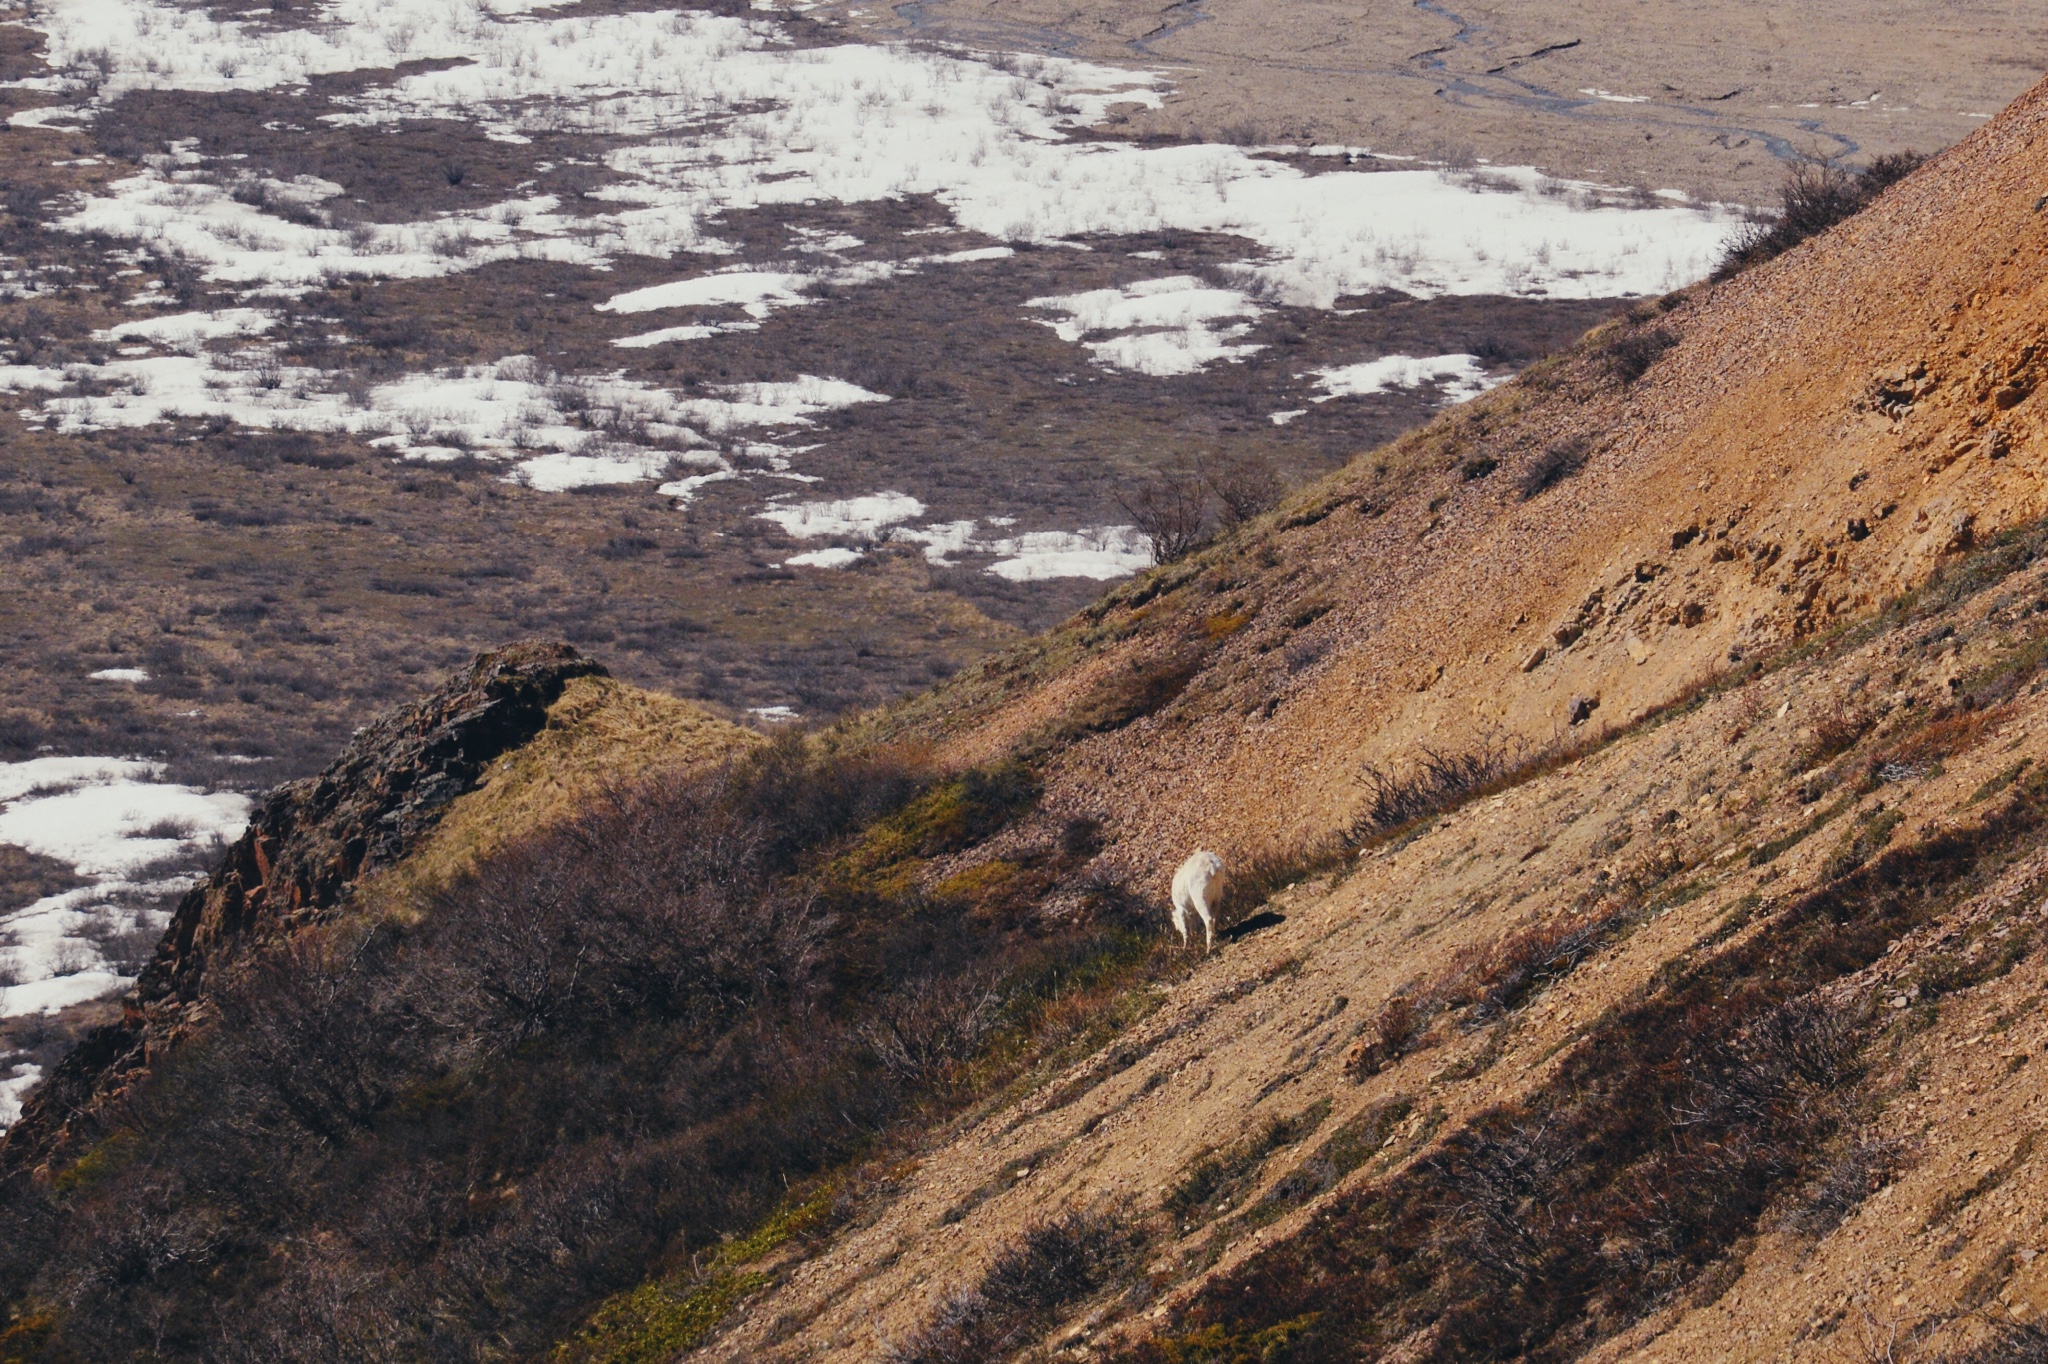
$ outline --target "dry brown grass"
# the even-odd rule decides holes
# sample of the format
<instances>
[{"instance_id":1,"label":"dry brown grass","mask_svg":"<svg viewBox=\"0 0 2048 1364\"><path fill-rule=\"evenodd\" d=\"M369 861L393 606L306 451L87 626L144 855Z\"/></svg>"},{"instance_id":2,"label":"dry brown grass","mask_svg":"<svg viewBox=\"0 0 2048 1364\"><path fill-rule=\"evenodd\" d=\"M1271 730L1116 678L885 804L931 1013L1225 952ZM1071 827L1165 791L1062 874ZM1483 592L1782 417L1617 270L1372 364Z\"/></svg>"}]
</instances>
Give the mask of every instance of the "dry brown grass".
<instances>
[{"instance_id":1,"label":"dry brown grass","mask_svg":"<svg viewBox=\"0 0 2048 1364\"><path fill-rule=\"evenodd\" d=\"M574 679L549 711L547 725L532 741L498 759L473 790L455 802L428 841L392 873L411 895L454 880L499 849L586 810L598 792L621 784L700 771L740 756L764 742L758 734L719 719L699 706L604 678Z\"/></svg>"}]
</instances>

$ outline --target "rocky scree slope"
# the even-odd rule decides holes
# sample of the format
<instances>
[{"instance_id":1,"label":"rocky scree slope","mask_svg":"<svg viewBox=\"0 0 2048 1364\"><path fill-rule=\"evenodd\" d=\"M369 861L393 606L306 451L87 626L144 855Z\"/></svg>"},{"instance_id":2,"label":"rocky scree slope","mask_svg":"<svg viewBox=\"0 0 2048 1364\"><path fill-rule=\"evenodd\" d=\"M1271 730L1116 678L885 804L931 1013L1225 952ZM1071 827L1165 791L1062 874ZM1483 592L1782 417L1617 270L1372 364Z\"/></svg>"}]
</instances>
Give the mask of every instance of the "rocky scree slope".
<instances>
[{"instance_id":1,"label":"rocky scree slope","mask_svg":"<svg viewBox=\"0 0 2048 1364\"><path fill-rule=\"evenodd\" d=\"M1038 811L991 846L998 855L1079 816L1101 822L1110 863L1155 890L1190 845L1213 846L1285 889L1264 909L1285 919L1202 963L1116 1043L974 1114L929 1143L866 1219L784 1265L705 1355L733 1359L1058 1357L1160 1360L1565 1358L2006 1358L2036 1348L2044 1174L2031 1156L2041 1111L2041 755L2043 365L2048 365L2048 85L1835 230L1753 272L1644 305L1565 355L1310 490L1263 523L1117 591L1068 626L870 723L875 736L926 736L953 763L1028 757L1045 781ZM1448 813L1388 829L1373 820L1374 770L1398 788L1429 753L1492 759ZM1123 1260L1056 1252L1077 1217L1133 1236ZM1036 1297L1016 1291L1020 1266L1051 1258L1074 1272Z\"/></svg>"},{"instance_id":2,"label":"rocky scree slope","mask_svg":"<svg viewBox=\"0 0 2048 1364\"><path fill-rule=\"evenodd\" d=\"M1241 855L1324 835L1355 817L1361 763L1397 764L1420 743L1465 749L1492 731L1540 744L1571 728L1575 698L1595 728L1624 725L1743 657L1823 632L1926 578L1945 558L2041 515L2043 340L2047 91L2040 88L1837 230L1762 268L1643 305L1579 347L1319 484L1265 524L1118 590L1071 625L893 713L890 723L931 735L963 762L1016 750L1048 751L1048 808L1097 814L1131 864L1155 873L1198 842Z\"/></svg>"}]
</instances>

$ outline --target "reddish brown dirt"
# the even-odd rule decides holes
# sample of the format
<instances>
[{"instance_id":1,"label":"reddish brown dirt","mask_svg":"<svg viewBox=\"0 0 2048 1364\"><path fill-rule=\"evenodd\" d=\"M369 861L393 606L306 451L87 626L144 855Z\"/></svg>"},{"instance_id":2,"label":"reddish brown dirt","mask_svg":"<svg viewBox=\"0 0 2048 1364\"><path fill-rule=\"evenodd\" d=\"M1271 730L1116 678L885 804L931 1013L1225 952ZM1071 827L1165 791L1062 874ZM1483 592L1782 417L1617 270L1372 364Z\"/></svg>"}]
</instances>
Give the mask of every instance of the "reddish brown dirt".
<instances>
[{"instance_id":1,"label":"reddish brown dirt","mask_svg":"<svg viewBox=\"0 0 2048 1364\"><path fill-rule=\"evenodd\" d=\"M1043 754L1050 814L1098 814L1116 841L1109 857L1153 886L1191 845L1244 855L1314 842L1357 818L1365 763L1403 770L1422 746L1468 752L1502 735L1536 745L1605 730L1612 740L1284 892L1270 906L1286 920L1203 961L1110 1050L1007 1094L936 1137L869 1212L738 1311L704 1358L871 1360L911 1336L1028 1227L1064 1210L1120 1208L1152 1228L1146 1279L1079 1306L1037 1348L1063 1358L1096 1358L1187 1320L1232 1320L1217 1285L1377 1181L1399 1181L1478 1114L1542 1094L1603 1020L1677 969L1705 970L1887 843L1903 858L2000 815L2032 828L2022 774L2048 759L2048 701L2037 695L2048 572L2000 539L2041 519L2048 278L2048 84L1841 229L1746 277L1689 291L1339 475L1251 531L1121 591L1062 631L876 724L938 733L961 762L1021 751ZM1803 1216L1795 1188L1686 1290L1603 1328L1597 1359L1939 1359L2048 1309L2043 1171L2031 1148L2048 1090L2039 1013L2048 971L2024 946L1939 988L1920 983L2038 933L2048 853L2030 833L1971 863L1888 954L1833 979L1820 996L1874 1023L1856 1098L1867 1138L1894 1153L1830 1230ZM1346 1049L1394 993L1422 991L1513 932L1553 922L1627 882L1649 917L1493 1024L1440 1025L1423 1047L1360 1083L1345 1070ZM1268 1219L1249 1212L1347 1118L1397 1096L1411 1111L1381 1154L1308 1203ZM1167 1221L1160 1204L1201 1155L1327 1100L1316 1133L1263 1157L1229 1204ZM1120 729L1070 737L1149 661L1200 659L1179 696ZM1525 501L1516 488L1532 461L1576 438L1591 452L1582 472ZM1676 341L1633 385L1612 377L1617 338L1664 328ZM1584 726L1568 723L1574 697L1599 701Z\"/></svg>"}]
</instances>

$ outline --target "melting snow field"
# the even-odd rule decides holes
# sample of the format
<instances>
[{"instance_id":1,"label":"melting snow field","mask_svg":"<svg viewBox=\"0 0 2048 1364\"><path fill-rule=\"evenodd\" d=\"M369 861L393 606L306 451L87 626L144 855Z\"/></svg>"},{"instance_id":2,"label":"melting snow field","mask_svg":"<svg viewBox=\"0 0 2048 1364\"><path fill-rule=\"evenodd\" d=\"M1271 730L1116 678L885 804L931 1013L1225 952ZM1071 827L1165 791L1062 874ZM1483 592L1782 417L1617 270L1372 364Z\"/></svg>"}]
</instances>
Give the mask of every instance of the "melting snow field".
<instances>
[{"instance_id":1,"label":"melting snow field","mask_svg":"<svg viewBox=\"0 0 2048 1364\"><path fill-rule=\"evenodd\" d=\"M184 869L240 834L247 821L251 800L237 793L210 793L162 781L163 765L136 759L47 757L0 765L0 842L63 863L89 883L0 915L0 1016L49 1012L117 991L128 984L120 963L109 959L107 947L116 936L161 934L167 915L153 906L182 891L192 879ZM8 1120L7 1099L0 1097L0 1124Z\"/></svg>"},{"instance_id":2,"label":"melting snow field","mask_svg":"<svg viewBox=\"0 0 2048 1364\"><path fill-rule=\"evenodd\" d=\"M1496 385L1500 381L1488 375L1478 357L1468 353L1426 357L1390 356L1362 363L1313 371L1321 393L1310 400L1320 404L1340 397L1372 395L1398 388L1410 389L1439 383L1446 402L1464 401Z\"/></svg>"},{"instance_id":3,"label":"melting snow field","mask_svg":"<svg viewBox=\"0 0 2048 1364\"><path fill-rule=\"evenodd\" d=\"M12 1125L20 1116L22 1096L41 1078L41 1067L31 1063L21 1063L10 1067L9 1073L0 1079L0 1131Z\"/></svg>"},{"instance_id":4,"label":"melting snow field","mask_svg":"<svg viewBox=\"0 0 2048 1364\"><path fill-rule=\"evenodd\" d=\"M925 559L936 566L952 566L959 555L972 554L995 557L987 571L1008 581L1025 582L1067 577L1106 580L1128 576L1152 564L1148 542L1131 526L1103 526L1077 532L1053 531L1005 535L1008 518L988 518L993 535L976 534L979 521L965 520L914 527L903 524L922 516L927 508L918 499L902 493L888 492L854 499L777 505L757 515L778 523L792 538L851 538L871 544L886 541L920 545ZM783 561L787 567L848 568L865 556L862 547L835 546L796 554Z\"/></svg>"},{"instance_id":5,"label":"melting snow field","mask_svg":"<svg viewBox=\"0 0 2048 1364\"><path fill-rule=\"evenodd\" d=\"M1151 280L1122 288L1034 299L1027 306L1065 313L1065 320L1048 323L1063 340L1083 344L1101 364L1160 377L1196 372L1219 360L1237 361L1261 348L1252 344L1229 344L1249 331L1248 320L1263 311L1236 290L1209 287L1194 277L1178 276Z\"/></svg>"},{"instance_id":6,"label":"melting snow field","mask_svg":"<svg viewBox=\"0 0 2048 1364\"><path fill-rule=\"evenodd\" d=\"M336 278L422 279L524 258L603 269L623 256L703 258L672 281L621 293L598 308L649 320L618 347L688 346L801 306L829 306L829 290L1008 257L1016 246L1161 230L1229 234L1246 242L1244 258L1205 280L1186 275L1033 300L1027 306L1086 362L1147 376L1181 376L1253 355L1250 327L1272 306L1325 308L1372 291L1591 298L1657 293L1703 276L1738 220L1721 208L1616 201L1525 169L1489 168L1484 187L1431 169L1313 174L1239 146L1097 143L1080 136L1118 104L1159 104L1160 76L1064 60L987 61L972 53L857 44L798 48L774 21L678 12L561 16L557 0L326 0L309 24L284 28L157 0L45 0L25 22L45 33L52 75L16 82L54 101L12 116L16 125L63 127L87 121L129 90L301 90L313 76L439 63L365 84L318 116L371 134L416 119L462 119L504 144L566 129L608 136L611 181L576 203L537 193L410 223L341 222L322 210L343 188L311 177L266 181L175 144L136 173L70 205L59 226L185 260L243 295L235 308L137 318L100 334L124 345L122 359L64 368L0 367L0 389L20 394L34 418L69 431L218 416L254 428L358 433L401 457L434 460L470 453L504 462L508 476L544 491L645 480L685 503L712 482L798 475L778 438L826 411L888 397L812 374L688 398L613 374L557 374L522 356L351 389L340 375L284 365L272 341L278 300ZM720 234L723 215L760 207L872 202L927 195L950 211L956 228L1001 244L881 262L834 260L860 240L816 233L799 248L817 264L749 263ZM1149 562L1128 526L986 536L970 522L913 527L917 511L829 533L920 538L936 562L967 553L995 556L987 571L1015 580L1125 574ZM1488 382L1469 357L1388 358L1321 372L1322 400L1438 381L1454 399ZM762 515L809 539L838 514L771 503ZM844 568L860 559L859 545L799 552L791 565Z\"/></svg>"}]
</instances>

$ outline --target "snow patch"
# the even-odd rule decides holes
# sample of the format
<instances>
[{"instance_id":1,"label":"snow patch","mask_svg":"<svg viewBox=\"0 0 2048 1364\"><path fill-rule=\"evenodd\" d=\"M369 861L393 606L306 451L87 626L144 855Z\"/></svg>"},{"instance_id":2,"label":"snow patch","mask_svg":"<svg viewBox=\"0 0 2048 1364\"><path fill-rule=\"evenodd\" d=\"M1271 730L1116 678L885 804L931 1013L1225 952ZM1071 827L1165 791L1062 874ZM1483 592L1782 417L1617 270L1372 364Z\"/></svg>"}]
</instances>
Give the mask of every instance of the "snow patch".
<instances>
[{"instance_id":1,"label":"snow patch","mask_svg":"<svg viewBox=\"0 0 2048 1364\"><path fill-rule=\"evenodd\" d=\"M884 492L849 499L781 505L756 513L759 518L776 522L792 538L807 539L834 536L874 537L881 529L923 515L926 506L916 498L897 492Z\"/></svg>"},{"instance_id":2,"label":"snow patch","mask_svg":"<svg viewBox=\"0 0 2048 1364\"><path fill-rule=\"evenodd\" d=\"M1013 582L1027 582L1076 577L1105 581L1128 576L1153 565L1149 541L1132 526L1110 526L1075 532L1057 531L1033 532L996 543L997 551L1008 556L989 566L988 573Z\"/></svg>"},{"instance_id":3,"label":"snow patch","mask_svg":"<svg viewBox=\"0 0 2048 1364\"><path fill-rule=\"evenodd\" d=\"M1323 394L1312 397L1311 402L1320 403L1343 397L1379 394L1395 388L1411 389L1430 384L1442 384L1445 403L1466 401L1503 381L1487 374L1481 361L1470 353L1427 357L1391 356L1351 365L1313 370Z\"/></svg>"},{"instance_id":4,"label":"snow patch","mask_svg":"<svg viewBox=\"0 0 2048 1364\"><path fill-rule=\"evenodd\" d=\"M618 375L562 376L523 356L455 371L408 375L357 397L325 390L330 377L317 370L280 364L267 348L228 354L155 356L57 368L0 366L0 391L50 393L27 418L69 432L149 425L177 418L226 417L246 427L360 435L396 453L432 461L471 455L513 464L513 479L544 490L665 479L678 461L729 474L733 467L712 438L749 428L802 426L818 413L888 398L837 378L803 375L785 382L717 386L710 396L689 398Z\"/></svg>"},{"instance_id":5,"label":"snow patch","mask_svg":"<svg viewBox=\"0 0 2048 1364\"><path fill-rule=\"evenodd\" d=\"M1128 576L1153 564L1149 541L1131 525L1108 526L1076 531L1036 531L1015 535L979 536L976 520L959 520L916 527L903 525L925 512L923 503L902 493L888 492L843 500L783 505L759 513L798 539L841 537L872 541L886 536L889 541L920 546L926 561L938 567L952 567L963 554L994 558L985 571L1016 583L1075 577L1105 580ZM861 549L837 546L801 553L784 561L785 565L820 568L846 568L864 556ZM1009 526L1011 517L991 517L987 523L997 528Z\"/></svg>"},{"instance_id":6,"label":"snow patch","mask_svg":"<svg viewBox=\"0 0 2048 1364\"><path fill-rule=\"evenodd\" d=\"M47 757L0 765L0 842L67 864L90 884L52 895L0 918L0 1016L52 1011L114 992L128 983L97 943L94 931L110 926L145 933L160 932L168 916L154 905L190 885L190 876L149 877L150 869L190 862L240 835L252 803L236 792L209 792L161 781L163 765L143 760L90 757Z\"/></svg>"},{"instance_id":7,"label":"snow patch","mask_svg":"<svg viewBox=\"0 0 2048 1364\"><path fill-rule=\"evenodd\" d=\"M848 567L864 557L860 550L842 547L830 547L798 554L784 561L785 566L835 569Z\"/></svg>"},{"instance_id":8,"label":"snow patch","mask_svg":"<svg viewBox=\"0 0 2048 1364\"><path fill-rule=\"evenodd\" d=\"M1263 348L1256 344L1232 344L1249 331L1249 320L1262 311L1239 291L1212 287L1191 276L1173 276L1116 288L1028 300L1027 306L1064 313L1063 320L1045 322L1064 340L1085 345L1100 363L1158 377L1193 373L1218 360L1236 361Z\"/></svg>"},{"instance_id":9,"label":"snow patch","mask_svg":"<svg viewBox=\"0 0 2048 1364\"><path fill-rule=\"evenodd\" d=\"M1732 211L1598 202L1596 188L1549 181L1529 169L1489 168L1486 192L1423 170L1310 174L1234 146L1144 147L1073 139L1118 103L1159 104L1159 76L1058 59L1034 60L1008 72L970 55L862 44L797 49L772 21L675 12L552 17L516 0L443 6L331 0L311 28L261 32L155 0L56 0L31 22L49 34L53 59L94 67L100 104L133 88L248 89L300 83L321 72L376 69L423 57L460 60L355 93L330 121L385 126L413 118L461 118L508 140L545 130L581 129L628 141L604 158L615 178L569 210L545 195L415 224L311 225L280 219L173 164L115 183L64 221L68 227L161 244L206 262L215 278L289 286L336 272L409 277L524 255L600 264L625 252L665 258L681 250L729 250L710 232L711 219L740 210L824 201L848 203L929 195L951 208L956 227L1007 242L1061 242L1089 236L1175 229L1245 236L1255 251L1236 271L1261 297L1314 306L1388 287L1414 294L1501 293L1580 297L1657 293L1704 275L1739 220Z\"/></svg>"},{"instance_id":10,"label":"snow patch","mask_svg":"<svg viewBox=\"0 0 2048 1364\"><path fill-rule=\"evenodd\" d=\"M13 1065L5 1078L0 1078L0 1132L5 1130L20 1119L23 1095L41 1078L41 1067L26 1062Z\"/></svg>"},{"instance_id":11,"label":"snow patch","mask_svg":"<svg viewBox=\"0 0 2048 1364\"><path fill-rule=\"evenodd\" d=\"M760 324L756 322L733 322L722 324L686 324L615 339L611 343L614 347L633 349L650 347L671 342L708 339L713 336L741 330L757 330Z\"/></svg>"},{"instance_id":12,"label":"snow patch","mask_svg":"<svg viewBox=\"0 0 2048 1364\"><path fill-rule=\"evenodd\" d=\"M766 317L775 306L795 306L810 302L800 292L812 277L801 273L735 270L652 286L622 294L596 306L598 311L629 314L669 308L738 305L755 318Z\"/></svg>"},{"instance_id":13,"label":"snow patch","mask_svg":"<svg viewBox=\"0 0 2048 1364\"><path fill-rule=\"evenodd\" d=\"M976 521L962 520L896 531L896 539L923 545L926 560L937 566L952 566L960 554L992 555L998 560L985 571L1008 580L1020 582L1075 577L1105 580L1128 576L1153 565L1149 541L1131 525L1105 526L1076 531L1040 531L1011 536L982 537L975 533ZM1007 527L1013 519L995 516L987 519L990 526Z\"/></svg>"},{"instance_id":14,"label":"snow patch","mask_svg":"<svg viewBox=\"0 0 2048 1364\"><path fill-rule=\"evenodd\" d=\"M101 341L144 340L166 347L195 348L205 342L233 337L258 335L271 329L277 321L272 314L255 308L235 308L215 311L188 312L122 323L93 332L93 339Z\"/></svg>"},{"instance_id":15,"label":"snow patch","mask_svg":"<svg viewBox=\"0 0 2048 1364\"><path fill-rule=\"evenodd\" d=\"M190 787L162 783L132 772L73 783L40 785L0 806L0 842L69 864L78 875L107 879L125 878L238 832L246 822L250 801L238 793L206 793ZM162 772L159 764L146 764L147 777L154 778ZM45 759L0 766L31 767Z\"/></svg>"}]
</instances>

